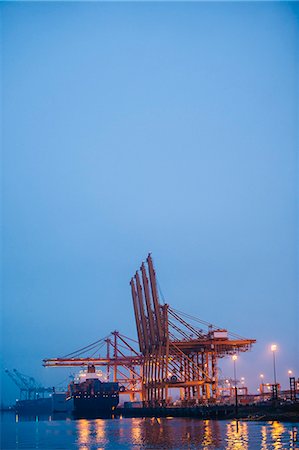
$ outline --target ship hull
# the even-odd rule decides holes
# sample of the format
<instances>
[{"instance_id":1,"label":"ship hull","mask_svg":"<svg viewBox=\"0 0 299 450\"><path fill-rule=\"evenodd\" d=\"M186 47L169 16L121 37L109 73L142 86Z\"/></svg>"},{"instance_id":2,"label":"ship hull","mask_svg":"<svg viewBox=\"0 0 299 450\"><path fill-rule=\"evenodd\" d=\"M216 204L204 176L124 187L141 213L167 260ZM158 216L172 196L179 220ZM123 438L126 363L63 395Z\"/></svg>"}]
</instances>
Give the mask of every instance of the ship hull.
<instances>
[{"instance_id":1,"label":"ship hull","mask_svg":"<svg viewBox=\"0 0 299 450\"><path fill-rule=\"evenodd\" d=\"M119 402L119 384L116 382L102 382L99 378L93 365L89 365L86 373L81 374L82 381L77 382L75 380L69 384L68 397L72 404L72 413L74 417L86 418L93 417L107 417L111 416L113 411L117 406Z\"/></svg>"},{"instance_id":2,"label":"ship hull","mask_svg":"<svg viewBox=\"0 0 299 450\"><path fill-rule=\"evenodd\" d=\"M117 407L119 400L118 394L114 397L108 397L102 398L98 396L97 397L83 398L72 398L73 405L72 412L73 416L77 418L98 417L111 417L115 408Z\"/></svg>"}]
</instances>

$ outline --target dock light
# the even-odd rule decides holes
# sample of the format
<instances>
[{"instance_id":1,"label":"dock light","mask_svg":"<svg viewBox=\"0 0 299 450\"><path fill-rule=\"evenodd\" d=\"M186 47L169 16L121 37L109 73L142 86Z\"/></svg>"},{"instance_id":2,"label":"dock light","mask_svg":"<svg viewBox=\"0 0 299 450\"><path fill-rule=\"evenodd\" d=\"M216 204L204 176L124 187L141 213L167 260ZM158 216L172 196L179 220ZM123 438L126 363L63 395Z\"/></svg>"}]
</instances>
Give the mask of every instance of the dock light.
<instances>
[{"instance_id":1,"label":"dock light","mask_svg":"<svg viewBox=\"0 0 299 450\"><path fill-rule=\"evenodd\" d=\"M277 388L276 371L276 365L275 354L277 350L277 346L276 344L272 344L271 346L271 350L273 355L273 372L274 376L273 399L277 399Z\"/></svg>"},{"instance_id":2,"label":"dock light","mask_svg":"<svg viewBox=\"0 0 299 450\"><path fill-rule=\"evenodd\" d=\"M236 366L236 362L238 358L236 354L235 354L231 356L233 357L232 358L234 366L234 375L235 393L235 409L236 419L238 416L238 400L237 383Z\"/></svg>"},{"instance_id":3,"label":"dock light","mask_svg":"<svg viewBox=\"0 0 299 450\"><path fill-rule=\"evenodd\" d=\"M232 358L234 366L234 378L235 388L237 385L236 369L236 362L238 358L239 357L235 354L231 356L233 357Z\"/></svg>"},{"instance_id":4,"label":"dock light","mask_svg":"<svg viewBox=\"0 0 299 450\"><path fill-rule=\"evenodd\" d=\"M277 383L276 378L276 366L275 353L277 350L277 346L276 344L272 344L271 346L271 350L273 355L273 366L274 382L275 387Z\"/></svg>"}]
</instances>

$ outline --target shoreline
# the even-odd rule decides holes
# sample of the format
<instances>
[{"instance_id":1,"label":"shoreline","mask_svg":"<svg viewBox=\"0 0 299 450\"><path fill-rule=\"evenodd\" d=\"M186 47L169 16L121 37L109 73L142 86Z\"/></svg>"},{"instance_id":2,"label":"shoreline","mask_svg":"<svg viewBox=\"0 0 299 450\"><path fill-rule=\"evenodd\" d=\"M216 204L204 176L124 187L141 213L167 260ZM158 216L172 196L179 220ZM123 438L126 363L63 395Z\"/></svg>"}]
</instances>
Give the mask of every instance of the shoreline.
<instances>
[{"instance_id":1,"label":"shoreline","mask_svg":"<svg viewBox=\"0 0 299 450\"><path fill-rule=\"evenodd\" d=\"M261 422L274 421L296 423L299 425L299 403L295 403L288 405L255 405L239 406L237 413L234 405L221 405L188 407L142 407L128 408L120 407L115 409L108 417L123 418L192 418L202 420L235 420ZM17 411L13 409L5 409L0 409L1 413L10 413L17 414L21 417L31 417L38 416L42 417L51 416L55 421L55 416L59 419L71 417L69 412L47 411L49 412L39 410ZM97 415L89 419L103 418Z\"/></svg>"},{"instance_id":2,"label":"shoreline","mask_svg":"<svg viewBox=\"0 0 299 450\"><path fill-rule=\"evenodd\" d=\"M135 408L117 408L114 414L126 418L151 417L155 418L170 417L182 417L197 418L203 420L230 420L235 419L249 421L275 421L299 423L299 403L288 405L257 405L239 406L237 413L234 405L226 405L198 407L165 407L151 408L147 407Z\"/></svg>"}]
</instances>

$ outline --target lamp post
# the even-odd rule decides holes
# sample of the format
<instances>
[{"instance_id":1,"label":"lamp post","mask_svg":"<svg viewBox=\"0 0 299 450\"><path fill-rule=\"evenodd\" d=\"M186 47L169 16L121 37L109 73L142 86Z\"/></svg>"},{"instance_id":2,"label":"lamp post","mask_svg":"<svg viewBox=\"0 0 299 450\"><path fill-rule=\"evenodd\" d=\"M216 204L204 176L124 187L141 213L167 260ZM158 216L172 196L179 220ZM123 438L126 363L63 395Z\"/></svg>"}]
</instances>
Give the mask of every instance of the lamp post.
<instances>
[{"instance_id":1,"label":"lamp post","mask_svg":"<svg viewBox=\"0 0 299 450\"><path fill-rule=\"evenodd\" d=\"M290 397L291 401L296 401L296 386L295 377L293 376L293 372L292 370L288 370L289 380Z\"/></svg>"},{"instance_id":2,"label":"lamp post","mask_svg":"<svg viewBox=\"0 0 299 450\"><path fill-rule=\"evenodd\" d=\"M264 375L262 372L260 375L261 382L260 383L260 387L259 391L260 389L260 394L262 394L263 396L264 392Z\"/></svg>"},{"instance_id":3,"label":"lamp post","mask_svg":"<svg viewBox=\"0 0 299 450\"><path fill-rule=\"evenodd\" d=\"M274 345L271 345L271 349L273 356L273 368L274 378L274 382L275 386L277 384L276 379L276 366L275 353L277 349L277 345L276 344L272 344Z\"/></svg>"},{"instance_id":4,"label":"lamp post","mask_svg":"<svg viewBox=\"0 0 299 450\"><path fill-rule=\"evenodd\" d=\"M273 396L276 400L277 396L277 388L276 371L276 364L275 353L277 350L277 346L276 344L272 344L271 346L271 350L273 355L273 367L274 381L273 392Z\"/></svg>"},{"instance_id":5,"label":"lamp post","mask_svg":"<svg viewBox=\"0 0 299 450\"><path fill-rule=\"evenodd\" d=\"M235 393L235 410L236 418L238 418L238 401L237 384L236 367L236 362L238 358L236 354L235 353L232 357L233 362L234 366L234 375Z\"/></svg>"}]
</instances>

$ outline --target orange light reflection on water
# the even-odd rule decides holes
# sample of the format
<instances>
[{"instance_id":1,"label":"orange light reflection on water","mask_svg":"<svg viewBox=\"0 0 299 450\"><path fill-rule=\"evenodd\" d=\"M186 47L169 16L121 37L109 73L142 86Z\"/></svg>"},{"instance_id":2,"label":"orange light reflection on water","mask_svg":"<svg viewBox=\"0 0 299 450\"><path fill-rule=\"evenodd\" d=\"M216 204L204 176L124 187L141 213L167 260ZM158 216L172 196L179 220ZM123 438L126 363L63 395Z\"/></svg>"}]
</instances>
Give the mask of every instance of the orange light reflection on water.
<instances>
[{"instance_id":1,"label":"orange light reflection on water","mask_svg":"<svg viewBox=\"0 0 299 450\"><path fill-rule=\"evenodd\" d=\"M133 418L132 421L132 427L131 431L132 439L133 443L140 443L141 439L141 429L140 425L141 419L135 418Z\"/></svg>"},{"instance_id":2,"label":"orange light reflection on water","mask_svg":"<svg viewBox=\"0 0 299 450\"><path fill-rule=\"evenodd\" d=\"M273 441L273 449L277 450L282 449L284 448L282 440L282 435L284 431L285 430L283 425L279 422L272 422L271 434Z\"/></svg>"},{"instance_id":3,"label":"orange light reflection on water","mask_svg":"<svg viewBox=\"0 0 299 450\"><path fill-rule=\"evenodd\" d=\"M261 432L261 450L266 450L268 449L267 444L267 429L265 425L263 427L262 425Z\"/></svg>"},{"instance_id":4,"label":"orange light reflection on water","mask_svg":"<svg viewBox=\"0 0 299 450\"><path fill-rule=\"evenodd\" d=\"M203 422L204 426L202 444L204 449L209 448L209 446L213 443L213 439L211 427L211 424L209 420L204 420Z\"/></svg>"},{"instance_id":5,"label":"orange light reflection on water","mask_svg":"<svg viewBox=\"0 0 299 450\"><path fill-rule=\"evenodd\" d=\"M226 440L227 444L225 448L228 450L248 450L248 427L246 422L241 422L237 423L236 421L233 421L229 423L228 422L227 427Z\"/></svg>"},{"instance_id":6,"label":"orange light reflection on water","mask_svg":"<svg viewBox=\"0 0 299 450\"><path fill-rule=\"evenodd\" d=\"M95 419L95 428L96 440L97 444L103 445L106 444L107 441L106 436L106 424L105 420L101 419L97 419L96 421Z\"/></svg>"},{"instance_id":7,"label":"orange light reflection on water","mask_svg":"<svg viewBox=\"0 0 299 450\"><path fill-rule=\"evenodd\" d=\"M88 446L90 442L90 425L89 421L85 419L82 419L77 422L78 434L78 442L80 446L80 450L89 450Z\"/></svg>"}]
</instances>

